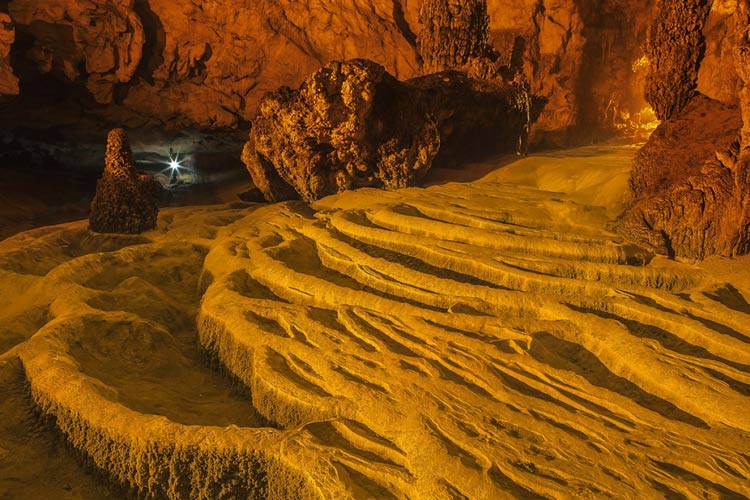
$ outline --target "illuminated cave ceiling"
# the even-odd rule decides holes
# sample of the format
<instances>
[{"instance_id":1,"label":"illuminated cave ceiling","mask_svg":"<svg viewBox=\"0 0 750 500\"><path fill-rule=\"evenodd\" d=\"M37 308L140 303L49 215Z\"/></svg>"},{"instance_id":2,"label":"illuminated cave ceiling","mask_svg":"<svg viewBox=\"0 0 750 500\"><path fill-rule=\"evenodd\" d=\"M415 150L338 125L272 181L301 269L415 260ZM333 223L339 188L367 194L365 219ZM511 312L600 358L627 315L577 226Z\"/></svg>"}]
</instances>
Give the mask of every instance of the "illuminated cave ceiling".
<instances>
[{"instance_id":1,"label":"illuminated cave ceiling","mask_svg":"<svg viewBox=\"0 0 750 500\"><path fill-rule=\"evenodd\" d=\"M19 121L37 106L45 110L26 119L28 127L81 122L82 112L128 128L159 126L207 129L243 126L255 114L261 95L282 85L295 86L305 77L329 61L363 57L376 61L401 80L424 73L415 43L421 27L418 17L421 0L368 0L361 2L232 1L158 0L103 1L59 0L15 0L0 3L0 94L15 94L17 87L11 69L20 80L21 98L16 107L3 110L7 117L20 110ZM584 140L604 130L631 125L646 106L642 93L645 70L640 51L653 10L652 1L629 0L489 0L490 42L502 57L510 57L517 35L526 41L524 68L534 93L549 100L535 128L536 141L554 145ZM699 75L699 90L710 97L727 100L736 98L736 77L728 69L726 44L721 43L728 30L731 1L715 1L706 29L708 50ZM53 95L50 82L65 86ZM45 111L53 103L58 112Z\"/></svg>"}]
</instances>

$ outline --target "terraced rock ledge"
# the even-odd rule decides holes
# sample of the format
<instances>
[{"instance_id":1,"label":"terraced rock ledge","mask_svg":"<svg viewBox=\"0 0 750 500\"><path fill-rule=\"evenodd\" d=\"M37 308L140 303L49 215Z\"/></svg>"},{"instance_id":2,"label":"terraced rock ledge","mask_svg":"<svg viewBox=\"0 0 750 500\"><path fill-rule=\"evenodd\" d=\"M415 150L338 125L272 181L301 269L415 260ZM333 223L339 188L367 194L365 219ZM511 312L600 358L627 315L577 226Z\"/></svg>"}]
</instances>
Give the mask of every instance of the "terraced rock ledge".
<instances>
[{"instance_id":1,"label":"terraced rock ledge","mask_svg":"<svg viewBox=\"0 0 750 500\"><path fill-rule=\"evenodd\" d=\"M310 205L295 201L261 207L245 204L163 210L155 231L128 237L89 234L83 222L34 230L0 242L0 363L3 373L18 370L36 409L52 418L56 432L112 483L142 498L498 499L503 498L743 498L750 495L750 398L747 260L709 260L699 265L669 261L623 243L606 228L619 207L634 149L588 150L526 158L489 174L479 181L386 192L365 189L329 197ZM0 489L19 499L30 493L8 473L33 475L35 463L9 440L8 453L0 453ZM74 498L51 483L47 495Z\"/></svg>"}]
</instances>

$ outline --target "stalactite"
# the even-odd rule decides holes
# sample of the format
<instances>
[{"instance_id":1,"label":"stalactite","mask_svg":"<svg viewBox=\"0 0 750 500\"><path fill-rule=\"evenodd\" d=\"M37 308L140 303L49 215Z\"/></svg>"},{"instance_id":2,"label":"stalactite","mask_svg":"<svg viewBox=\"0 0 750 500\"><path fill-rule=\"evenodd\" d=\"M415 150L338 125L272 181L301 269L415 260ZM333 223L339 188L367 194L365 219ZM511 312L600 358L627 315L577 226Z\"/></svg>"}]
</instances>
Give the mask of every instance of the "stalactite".
<instances>
[{"instance_id":1,"label":"stalactite","mask_svg":"<svg viewBox=\"0 0 750 500\"><path fill-rule=\"evenodd\" d=\"M698 71L705 52L705 41L703 29L712 5L713 0L686 0L677 2L662 1L659 5L655 19L649 28L644 49L646 55L650 62L649 73L646 80L645 97L660 120L666 120L678 114L683 110L695 93L697 87Z\"/></svg>"}]
</instances>

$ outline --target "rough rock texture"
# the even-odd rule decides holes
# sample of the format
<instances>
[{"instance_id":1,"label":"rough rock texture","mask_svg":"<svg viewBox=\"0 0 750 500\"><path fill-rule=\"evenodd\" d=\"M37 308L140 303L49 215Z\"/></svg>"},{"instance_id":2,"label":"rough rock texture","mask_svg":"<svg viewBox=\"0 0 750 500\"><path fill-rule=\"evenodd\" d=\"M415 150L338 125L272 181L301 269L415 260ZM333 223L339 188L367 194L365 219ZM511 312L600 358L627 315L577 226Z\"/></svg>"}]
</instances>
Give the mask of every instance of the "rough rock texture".
<instances>
[{"instance_id":1,"label":"rough rock texture","mask_svg":"<svg viewBox=\"0 0 750 500\"><path fill-rule=\"evenodd\" d=\"M750 150L750 90L750 40L747 33L750 28L750 2L741 0L735 15L735 69L743 83L740 100L743 123L740 138L727 148L722 149L702 165L701 170L683 180L676 176L673 183L655 195L638 200L621 222L620 229L626 237L673 256L702 259L710 255L736 256L750 253ZM694 134L700 134L705 120L694 118L691 123L683 124L685 130L692 130ZM673 144L672 148L690 148L692 140L684 140L679 144ZM650 174L657 176L670 168L654 168ZM660 179L656 177L651 185L658 186ZM656 133L652 142L661 140ZM674 157L666 161L677 164Z\"/></svg>"},{"instance_id":2,"label":"rough rock texture","mask_svg":"<svg viewBox=\"0 0 750 500\"><path fill-rule=\"evenodd\" d=\"M638 153L634 161L630 181L630 188L635 198L649 197L661 192L699 173L704 163L715 156L715 151L726 150L736 138L742 126L742 121L739 109L735 106L728 106L698 93L677 117L662 123L654 132L647 143Z\"/></svg>"},{"instance_id":3,"label":"rough rock texture","mask_svg":"<svg viewBox=\"0 0 750 500\"><path fill-rule=\"evenodd\" d=\"M115 129L109 133L107 144L106 165L102 178L98 182L95 196L92 202L88 228L96 232L109 233L137 234L155 228L157 219L159 192L155 181L151 176L139 174L136 170L127 134L123 129Z\"/></svg>"},{"instance_id":4,"label":"rough rock texture","mask_svg":"<svg viewBox=\"0 0 750 500\"><path fill-rule=\"evenodd\" d=\"M737 105L739 93L742 84L734 68L734 45L733 38L735 31L735 20L736 0L714 0L712 8L703 30L706 41L706 47L705 54L698 73L698 91L707 96L727 104Z\"/></svg>"},{"instance_id":5,"label":"rough rock texture","mask_svg":"<svg viewBox=\"0 0 750 500\"><path fill-rule=\"evenodd\" d=\"M739 94L740 105L743 121L743 125L741 133L741 144L743 156L747 156L747 149L750 148L750 1L746 0L739 0L735 17L735 70L742 83L742 87Z\"/></svg>"},{"instance_id":6,"label":"rough rock texture","mask_svg":"<svg viewBox=\"0 0 750 500\"><path fill-rule=\"evenodd\" d=\"M284 84L298 84L301 78L331 60L363 56L380 61L397 75L413 76L418 73L417 54L400 4L375 1L344 4L318 1L306 2L267 0L240 3L230 0L220 0L208 3L191 0L137 0L93 2L14 0L10 3L10 12L25 40L24 46L19 48L20 58L29 73L53 74L57 78L85 85L101 103L114 104L107 109L109 113L129 126L166 123L173 126L225 127L234 125L253 116L263 92Z\"/></svg>"},{"instance_id":7,"label":"rough rock texture","mask_svg":"<svg viewBox=\"0 0 750 500\"><path fill-rule=\"evenodd\" d=\"M644 63L642 47L654 9L653 2L641 1L609 1L605 2L577 2L583 26L581 33L585 40L582 48L581 65L575 67L580 73L575 90L577 125L576 131L578 135L595 139L607 133L632 134L636 140L651 132L655 117L644 97L644 88L647 68Z\"/></svg>"},{"instance_id":8,"label":"rough rock texture","mask_svg":"<svg viewBox=\"0 0 750 500\"><path fill-rule=\"evenodd\" d=\"M524 146L530 121L530 103L528 95L522 88L510 85L502 86L470 79L460 72L444 72L400 83L381 66L366 59L332 63L313 74L296 91L286 87L265 96L243 153L243 159L256 185L270 202L300 197L308 201L345 190L367 186L394 189L413 185L432 165L439 153L447 161L457 156L506 151Z\"/></svg>"},{"instance_id":9,"label":"rough rock texture","mask_svg":"<svg viewBox=\"0 0 750 500\"><path fill-rule=\"evenodd\" d=\"M129 127L155 126L213 128L232 127L252 119L263 94L284 84L296 88L305 77L331 61L363 57L378 62L399 79L409 79L424 73L417 48L421 0L366 0L355 2L260 0L255 2L176 0L77 2L70 0L13 0L9 5L19 41L14 47L15 69L25 83L41 81L34 89L42 96L46 93L45 76L90 94L103 104L97 107L85 102L77 106ZM613 128L612 124L627 122L644 108L640 72L632 71L633 63L641 57L640 49L653 5L645 0L613 0L607 3L578 0L488 0L489 40L499 58L497 65L522 67L532 93L549 100L535 129L536 143L561 144L582 138L579 129ZM605 85L599 75L617 75L618 86ZM105 33L108 26L124 35L115 40ZM478 74L493 68L479 66L472 69ZM480 37L472 50L477 50L484 35Z\"/></svg>"},{"instance_id":10,"label":"rough rock texture","mask_svg":"<svg viewBox=\"0 0 750 500\"><path fill-rule=\"evenodd\" d=\"M131 82L142 59L146 35L140 18L133 9L134 1L107 0L102 2L76 2L53 0L48 2L10 2L10 11L14 20L21 28L25 37L30 38L24 54L27 62L34 65L40 73L50 73L62 79L81 81L99 103L112 102L116 85Z\"/></svg>"},{"instance_id":11,"label":"rough rock texture","mask_svg":"<svg viewBox=\"0 0 750 500\"><path fill-rule=\"evenodd\" d=\"M646 80L645 95L660 120L666 120L678 114L687 104L693 96L697 87L698 71L705 52L705 41L703 29L712 5L711 0L688 0L679 2L661 1L658 6L656 16L649 29L644 50L649 62L649 73Z\"/></svg>"},{"instance_id":12,"label":"rough rock texture","mask_svg":"<svg viewBox=\"0 0 750 500\"><path fill-rule=\"evenodd\" d=\"M194 0L141 0L93 2L14 0L8 6L17 33L11 59L24 88L21 106L1 111L10 118L7 123L21 123L29 110L38 111L38 118L30 121L33 128L90 118L81 126L96 130L113 126L189 128L223 130L227 127L243 127L254 116L264 93L284 85L296 88L305 77L331 61L361 57L376 61L401 80L424 74L416 39L428 40L419 21L423 1L365 0L354 2L263 0L238 4L232 0L214 0L208 4ZM476 57L468 68L478 78L503 67L521 69L532 93L548 101L532 132L532 145L561 146L645 127L654 119L642 95L647 67L641 50L656 4L646 0L521 0L486 0L489 23L487 39L496 60ZM727 61L734 0L715 0L705 27L707 56L698 76L698 91L728 104L737 93L737 78ZM477 50L485 36L480 29L472 46ZM116 39L106 34L109 29L122 32ZM60 96L50 97L50 89L60 88ZM45 110L39 109L39 99L47 98Z\"/></svg>"},{"instance_id":13,"label":"rough rock texture","mask_svg":"<svg viewBox=\"0 0 750 500\"><path fill-rule=\"evenodd\" d=\"M750 205L748 201L748 189L750 185L749 164L746 155L740 156L738 144L727 152L717 154L716 158L706 162L699 173L672 187L665 192L637 204L626 216L621 225L621 231L632 240L673 257L701 259L711 255L735 256L750 253Z\"/></svg>"},{"instance_id":14,"label":"rough rock texture","mask_svg":"<svg viewBox=\"0 0 750 500\"><path fill-rule=\"evenodd\" d=\"M545 98L547 102L532 131L531 144L555 147L577 142L586 142L606 135L629 133L634 129L645 127L653 119L643 95L643 84L647 68L641 63L643 54L641 48L654 7L652 2L642 0L582 1L527 1L522 2L488 1L488 11L491 19L490 42L500 55L497 65L514 66L510 58L519 57L532 94Z\"/></svg>"},{"instance_id":15,"label":"rough rock texture","mask_svg":"<svg viewBox=\"0 0 750 500\"><path fill-rule=\"evenodd\" d=\"M10 50L15 38L15 31L10 18L7 13L0 11L0 97L3 95L14 95L19 92L18 79L16 78L10 65Z\"/></svg>"},{"instance_id":16,"label":"rough rock texture","mask_svg":"<svg viewBox=\"0 0 750 500\"><path fill-rule=\"evenodd\" d=\"M462 67L474 59L487 58L493 56L493 49L488 45L489 29L489 19L486 0L471 0L467 1L451 0L424 0L419 15L421 30L417 40L419 50L423 63L423 68L426 73L438 72Z\"/></svg>"},{"instance_id":17,"label":"rough rock texture","mask_svg":"<svg viewBox=\"0 0 750 500\"><path fill-rule=\"evenodd\" d=\"M323 200L311 208L296 202L257 207L220 205L174 208L148 236L92 235L78 222L26 233L0 243L0 347L13 364L0 364L0 443L0 490L7 499L101 500L130 498L185 500L349 500L656 499L671 495L729 499L750 497L746 467L750 438L747 389L749 376L747 272L732 274L743 262L707 266L646 264L604 228L607 218L591 188L609 183L599 156L585 160L587 148L551 164L537 155L539 181L569 170L600 181L563 183L550 190L502 177L395 193L366 189ZM130 496L86 490L84 471L61 475L44 457L65 443L77 450L56 460L71 469L80 457L110 481L133 491ZM44 432L31 410L48 417L58 432ZM30 408L24 413L12 411L14 404Z\"/></svg>"}]
</instances>

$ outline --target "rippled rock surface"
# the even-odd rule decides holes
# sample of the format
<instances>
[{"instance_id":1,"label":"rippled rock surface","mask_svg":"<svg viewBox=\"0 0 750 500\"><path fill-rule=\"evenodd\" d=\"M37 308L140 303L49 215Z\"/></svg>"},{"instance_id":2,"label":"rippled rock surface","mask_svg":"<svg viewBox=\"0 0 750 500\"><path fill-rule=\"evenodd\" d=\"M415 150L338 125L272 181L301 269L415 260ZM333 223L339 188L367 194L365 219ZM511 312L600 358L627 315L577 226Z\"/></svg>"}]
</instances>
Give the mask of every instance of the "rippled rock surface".
<instances>
[{"instance_id":1,"label":"rippled rock surface","mask_svg":"<svg viewBox=\"0 0 750 500\"><path fill-rule=\"evenodd\" d=\"M647 498L667 494L733 498L749 496L747 397L750 390L747 320L747 260L686 265L646 253L606 230L607 212L584 202L624 190L629 161L586 150L574 157L532 156L480 182L387 192L367 188L314 202L163 209L155 230L136 236L91 234L83 222L35 230L0 242L0 351L0 379L13 398L0 400L4 453L0 454L0 488L22 499L34 487L39 498L106 498L77 486L91 483L70 458L35 451L53 449L51 431L60 435L114 484L160 498L488 499L535 497ZM54 431L39 429L19 401L52 418ZM558 177L566 171L586 172L574 182L570 176L562 194ZM620 185L610 186L614 169L623 169Z\"/></svg>"}]
</instances>

